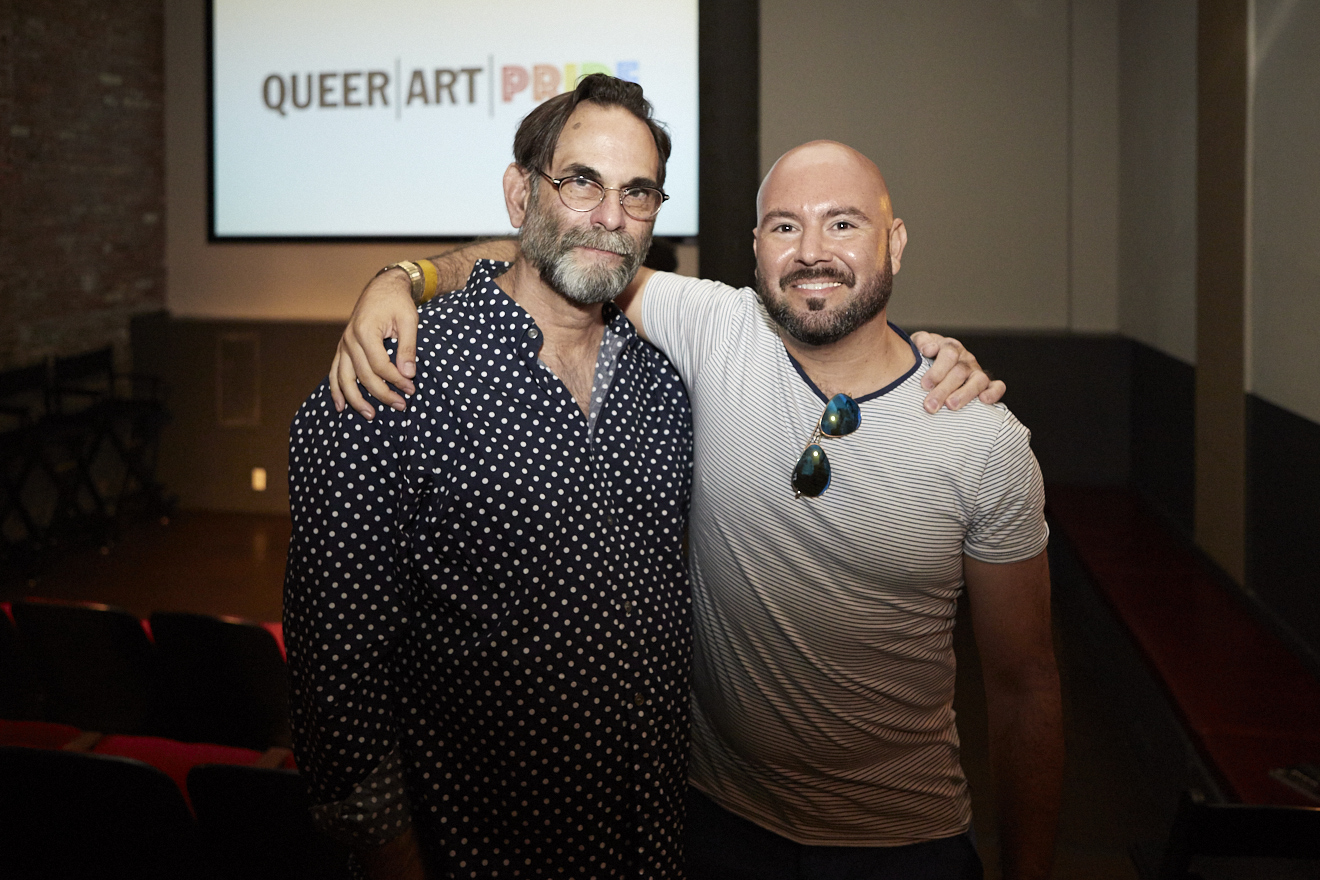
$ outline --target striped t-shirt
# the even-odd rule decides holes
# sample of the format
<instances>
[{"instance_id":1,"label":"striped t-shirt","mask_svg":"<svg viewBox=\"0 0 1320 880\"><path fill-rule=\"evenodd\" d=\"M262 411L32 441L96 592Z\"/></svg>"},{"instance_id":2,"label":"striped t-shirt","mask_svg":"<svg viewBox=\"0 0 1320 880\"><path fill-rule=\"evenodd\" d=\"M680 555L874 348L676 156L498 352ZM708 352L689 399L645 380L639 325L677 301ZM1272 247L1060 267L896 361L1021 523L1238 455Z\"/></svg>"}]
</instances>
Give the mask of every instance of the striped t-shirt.
<instances>
[{"instance_id":1,"label":"striped t-shirt","mask_svg":"<svg viewBox=\"0 0 1320 880\"><path fill-rule=\"evenodd\" d=\"M925 413L920 379L930 364L913 351L913 369L883 390L859 399L862 425L851 435L821 440L832 467L832 483L819 498L794 498L789 476L827 402L790 357L754 291L660 273L645 290L643 325L647 335L672 361L688 386L694 422L695 464L689 544L694 604L695 652L691 782L725 808L789 839L805 844L892 846L957 835L970 824L970 806L952 707L955 673L952 637L964 555L995 564L1030 559L1047 545L1042 483L1026 430L1005 407L973 403L958 412Z\"/></svg>"}]
</instances>

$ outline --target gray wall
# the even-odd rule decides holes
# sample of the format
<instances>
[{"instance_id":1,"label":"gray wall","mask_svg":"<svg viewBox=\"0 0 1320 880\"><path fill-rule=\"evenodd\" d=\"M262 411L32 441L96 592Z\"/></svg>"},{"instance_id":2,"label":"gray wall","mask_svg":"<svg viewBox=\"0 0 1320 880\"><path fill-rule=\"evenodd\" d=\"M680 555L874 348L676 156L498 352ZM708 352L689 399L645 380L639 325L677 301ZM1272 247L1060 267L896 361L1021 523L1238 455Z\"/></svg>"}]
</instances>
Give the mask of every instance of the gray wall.
<instances>
[{"instance_id":1,"label":"gray wall","mask_svg":"<svg viewBox=\"0 0 1320 880\"><path fill-rule=\"evenodd\" d=\"M1320 367L1320 98L1320 4L1303 0L1255 0L1255 46L1250 93L1248 193L1249 198L1247 320L1247 390L1276 405L1315 422L1320 420L1320 384L1313 380Z\"/></svg>"},{"instance_id":2,"label":"gray wall","mask_svg":"<svg viewBox=\"0 0 1320 880\"><path fill-rule=\"evenodd\" d=\"M872 157L887 175L897 214L905 220L911 239L895 289L893 316L901 325L979 329L1117 331L1116 284L1117 68L1116 3L1055 0L803 4L780 0L762 0L761 163L765 171L784 150L815 137L842 140Z\"/></svg>"}]
</instances>

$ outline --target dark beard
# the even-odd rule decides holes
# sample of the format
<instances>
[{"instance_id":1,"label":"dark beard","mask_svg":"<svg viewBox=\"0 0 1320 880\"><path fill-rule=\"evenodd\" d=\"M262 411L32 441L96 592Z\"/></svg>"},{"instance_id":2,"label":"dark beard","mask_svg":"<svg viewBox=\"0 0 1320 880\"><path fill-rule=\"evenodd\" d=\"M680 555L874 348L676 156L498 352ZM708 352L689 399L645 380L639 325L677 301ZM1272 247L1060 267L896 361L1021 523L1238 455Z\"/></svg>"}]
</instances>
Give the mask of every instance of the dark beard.
<instances>
[{"instance_id":1,"label":"dark beard","mask_svg":"<svg viewBox=\"0 0 1320 880\"><path fill-rule=\"evenodd\" d=\"M779 281L780 292L790 284L805 280L835 280L856 291L844 307L816 321L809 320L809 316L793 312L786 297L770 289L758 268L755 275L758 294L772 320L790 336L805 344L819 346L837 342L871 320L886 307L892 292L892 268L886 254L881 274L860 289L855 289L856 279L854 273L828 269L800 269L783 276Z\"/></svg>"},{"instance_id":2,"label":"dark beard","mask_svg":"<svg viewBox=\"0 0 1320 880\"><path fill-rule=\"evenodd\" d=\"M607 302L614 299L631 282L644 260L651 243L650 229L639 239L621 231L573 228L564 231L550 211L540 205L539 184L534 180L526 218L520 233L520 248L529 263L538 270L542 279L550 288L571 301L585 305ZM618 266L582 268L574 264L572 253L574 247L584 246L615 252L624 258Z\"/></svg>"}]
</instances>

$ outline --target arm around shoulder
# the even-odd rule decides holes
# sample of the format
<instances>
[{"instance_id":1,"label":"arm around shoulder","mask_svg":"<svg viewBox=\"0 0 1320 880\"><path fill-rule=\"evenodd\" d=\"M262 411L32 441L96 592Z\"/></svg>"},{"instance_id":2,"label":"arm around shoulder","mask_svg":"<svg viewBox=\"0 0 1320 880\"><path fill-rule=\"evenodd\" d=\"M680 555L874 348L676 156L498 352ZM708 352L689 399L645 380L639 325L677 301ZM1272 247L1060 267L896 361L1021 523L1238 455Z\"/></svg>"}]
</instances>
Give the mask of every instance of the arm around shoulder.
<instances>
[{"instance_id":1,"label":"arm around shoulder","mask_svg":"<svg viewBox=\"0 0 1320 880\"><path fill-rule=\"evenodd\" d=\"M476 261L482 259L513 261L519 254L517 240L510 238L481 240L416 262L425 281L418 296L407 270L391 267L377 274L362 291L339 342L329 372L331 394L337 409L343 411L347 405L367 419L373 418L374 410L367 404L360 387L391 408L402 411L407 406L403 395L415 393L417 306L437 295L464 287ZM397 359L392 363L382 342L387 338L398 338Z\"/></svg>"}]
</instances>

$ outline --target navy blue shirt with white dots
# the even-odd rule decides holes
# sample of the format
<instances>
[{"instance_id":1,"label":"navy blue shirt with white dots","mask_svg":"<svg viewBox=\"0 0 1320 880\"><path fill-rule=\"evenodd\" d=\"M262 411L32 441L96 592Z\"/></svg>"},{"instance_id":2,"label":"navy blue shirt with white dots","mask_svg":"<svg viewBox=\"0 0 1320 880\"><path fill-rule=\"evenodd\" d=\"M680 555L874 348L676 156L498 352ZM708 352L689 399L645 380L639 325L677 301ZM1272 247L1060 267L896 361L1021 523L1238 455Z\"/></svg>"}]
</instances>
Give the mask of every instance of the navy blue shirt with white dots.
<instances>
[{"instance_id":1,"label":"navy blue shirt with white dots","mask_svg":"<svg viewBox=\"0 0 1320 880\"><path fill-rule=\"evenodd\" d=\"M528 313L499 289L494 279L507 265L482 261L464 289L425 306L419 328L417 390L403 413L378 405L373 421L335 412L325 383L303 404L291 428L290 491L294 527L285 584L285 628L292 678L295 749L324 825L361 840L384 843L412 823L436 877L681 878L681 833L687 764L690 609L683 541L690 496L692 438L687 398L677 373L611 304L605 306L606 324L590 418L537 356L544 337Z\"/></svg>"}]
</instances>

